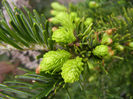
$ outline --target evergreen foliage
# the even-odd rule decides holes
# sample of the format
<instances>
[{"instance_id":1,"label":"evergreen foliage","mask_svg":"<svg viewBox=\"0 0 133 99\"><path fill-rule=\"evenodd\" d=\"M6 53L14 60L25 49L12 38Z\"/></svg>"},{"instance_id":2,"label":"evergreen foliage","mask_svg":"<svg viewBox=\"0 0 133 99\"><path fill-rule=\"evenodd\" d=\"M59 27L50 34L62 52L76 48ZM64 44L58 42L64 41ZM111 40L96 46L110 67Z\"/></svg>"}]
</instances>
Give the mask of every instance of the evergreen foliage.
<instances>
[{"instance_id":1,"label":"evergreen foliage","mask_svg":"<svg viewBox=\"0 0 133 99\"><path fill-rule=\"evenodd\" d=\"M51 12L53 18L46 19L43 14L39 15L35 9L32 13L25 8L24 7L25 15L21 10L16 7L12 10L6 0L3 0L3 5L6 9L10 18L9 26L4 18L0 20L0 39L1 45L5 44L10 45L19 50L23 50L28 49L28 50L35 49L36 44L44 48L40 50L46 51L46 48L48 52L44 54L43 60L40 65L43 71L36 75L34 71L29 71L25 74L20 76L16 76L16 79L13 81L7 81L0 85L0 89L2 89L0 98L19 99L56 99L64 99L65 96L71 99L133 99L133 66L132 68L133 62L132 60L133 58L133 9L132 2L129 0L97 0L93 1L87 0L84 2L75 5L70 3L68 8L56 2L51 4L53 9ZM54 75L45 71L46 66L44 65L50 66L46 63L49 59L51 69L47 68L49 72L53 71L60 66L60 70L56 71ZM62 53L59 51L60 49L68 53L66 54Z\"/></svg>"}]
</instances>

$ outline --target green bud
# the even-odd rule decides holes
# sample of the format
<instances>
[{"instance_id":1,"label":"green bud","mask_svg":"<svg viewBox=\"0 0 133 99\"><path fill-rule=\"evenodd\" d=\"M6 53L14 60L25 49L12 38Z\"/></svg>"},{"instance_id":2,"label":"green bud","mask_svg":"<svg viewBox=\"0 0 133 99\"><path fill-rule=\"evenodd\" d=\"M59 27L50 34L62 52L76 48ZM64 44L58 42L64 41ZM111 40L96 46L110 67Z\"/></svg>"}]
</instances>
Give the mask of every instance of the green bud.
<instances>
[{"instance_id":1,"label":"green bud","mask_svg":"<svg viewBox=\"0 0 133 99\"><path fill-rule=\"evenodd\" d=\"M73 20L72 20L70 15L68 13L64 12L60 12L59 14L54 17L56 18L58 23L59 23L64 27L70 29L72 29L72 31L75 27L74 23L73 25Z\"/></svg>"},{"instance_id":2,"label":"green bud","mask_svg":"<svg viewBox=\"0 0 133 99\"><path fill-rule=\"evenodd\" d=\"M55 10L66 11L68 9L63 5L62 5L57 2L53 2L51 5L51 7Z\"/></svg>"},{"instance_id":3,"label":"green bud","mask_svg":"<svg viewBox=\"0 0 133 99\"><path fill-rule=\"evenodd\" d=\"M63 64L62 71L62 73L61 73L63 80L64 78L65 83L72 83L79 80L79 77L82 71L83 71L83 66L82 68L83 65L82 58L78 57L74 58L76 59L72 59L67 61Z\"/></svg>"},{"instance_id":4,"label":"green bud","mask_svg":"<svg viewBox=\"0 0 133 99\"><path fill-rule=\"evenodd\" d=\"M92 81L96 80L97 76L98 75L94 74L90 76L88 80L90 81L88 82L94 82Z\"/></svg>"},{"instance_id":5,"label":"green bud","mask_svg":"<svg viewBox=\"0 0 133 99\"><path fill-rule=\"evenodd\" d=\"M129 47L133 48L133 42L129 42Z\"/></svg>"},{"instance_id":6,"label":"green bud","mask_svg":"<svg viewBox=\"0 0 133 99\"><path fill-rule=\"evenodd\" d=\"M62 69L61 68L66 61L71 57L71 54L68 52L64 50L59 50L55 51L49 51L48 53L44 54L43 58L40 64L40 72L51 73L58 72Z\"/></svg>"},{"instance_id":7,"label":"green bud","mask_svg":"<svg viewBox=\"0 0 133 99\"><path fill-rule=\"evenodd\" d=\"M52 36L52 40L54 40L59 43L62 43L60 42L65 43L71 43L75 41L76 39L74 35L72 30L66 30L65 28L61 28L59 29L58 29L54 31Z\"/></svg>"},{"instance_id":8,"label":"green bud","mask_svg":"<svg viewBox=\"0 0 133 99\"><path fill-rule=\"evenodd\" d=\"M115 46L116 49L120 51L123 51L124 50L124 46L123 46L118 43L116 43Z\"/></svg>"},{"instance_id":9,"label":"green bud","mask_svg":"<svg viewBox=\"0 0 133 99\"><path fill-rule=\"evenodd\" d=\"M70 15L71 19L74 20L77 18L77 13L75 12L71 12Z\"/></svg>"},{"instance_id":10,"label":"green bud","mask_svg":"<svg viewBox=\"0 0 133 99\"><path fill-rule=\"evenodd\" d=\"M104 44L108 45L112 43L113 42L111 38L107 35L103 36L102 39L101 44Z\"/></svg>"},{"instance_id":11,"label":"green bud","mask_svg":"<svg viewBox=\"0 0 133 99\"><path fill-rule=\"evenodd\" d=\"M94 1L90 1L89 4L90 9L91 8L95 8L99 7L99 4Z\"/></svg>"},{"instance_id":12,"label":"green bud","mask_svg":"<svg viewBox=\"0 0 133 99\"><path fill-rule=\"evenodd\" d=\"M95 46L97 47L93 50L93 54L99 57L100 58L105 56L108 55L109 52L108 47L109 46L103 45L98 45L100 46Z\"/></svg>"},{"instance_id":13,"label":"green bud","mask_svg":"<svg viewBox=\"0 0 133 99\"><path fill-rule=\"evenodd\" d=\"M103 57L105 61L110 61L113 57L115 53L115 51L111 49L110 48L108 55L107 55Z\"/></svg>"},{"instance_id":14,"label":"green bud","mask_svg":"<svg viewBox=\"0 0 133 99\"><path fill-rule=\"evenodd\" d=\"M93 19L91 18L87 18L84 23L87 28L93 21Z\"/></svg>"},{"instance_id":15,"label":"green bud","mask_svg":"<svg viewBox=\"0 0 133 99\"><path fill-rule=\"evenodd\" d=\"M60 13L56 14L56 16L49 19L49 21L53 23L54 24L58 24L62 22L62 21L67 19L68 18L68 14L64 12L58 12ZM55 14L57 12L52 12Z\"/></svg>"},{"instance_id":16,"label":"green bud","mask_svg":"<svg viewBox=\"0 0 133 99\"><path fill-rule=\"evenodd\" d=\"M80 18L78 17L76 17L74 21L76 22L74 23L79 23L80 22Z\"/></svg>"}]
</instances>

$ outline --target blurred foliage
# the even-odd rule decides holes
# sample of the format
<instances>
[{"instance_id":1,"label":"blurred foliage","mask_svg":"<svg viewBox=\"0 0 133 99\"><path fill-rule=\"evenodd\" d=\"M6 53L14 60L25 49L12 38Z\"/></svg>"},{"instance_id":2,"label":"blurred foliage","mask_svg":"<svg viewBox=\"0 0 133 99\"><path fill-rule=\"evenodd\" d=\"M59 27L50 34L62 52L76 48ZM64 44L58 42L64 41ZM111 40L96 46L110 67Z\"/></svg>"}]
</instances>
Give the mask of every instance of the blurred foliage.
<instances>
[{"instance_id":1,"label":"blurred foliage","mask_svg":"<svg viewBox=\"0 0 133 99\"><path fill-rule=\"evenodd\" d=\"M43 14L47 17L50 17L51 16L50 13L50 9L51 9L50 5L53 0L30 0L29 3L32 7L32 9L36 9L39 13L45 13Z\"/></svg>"}]
</instances>

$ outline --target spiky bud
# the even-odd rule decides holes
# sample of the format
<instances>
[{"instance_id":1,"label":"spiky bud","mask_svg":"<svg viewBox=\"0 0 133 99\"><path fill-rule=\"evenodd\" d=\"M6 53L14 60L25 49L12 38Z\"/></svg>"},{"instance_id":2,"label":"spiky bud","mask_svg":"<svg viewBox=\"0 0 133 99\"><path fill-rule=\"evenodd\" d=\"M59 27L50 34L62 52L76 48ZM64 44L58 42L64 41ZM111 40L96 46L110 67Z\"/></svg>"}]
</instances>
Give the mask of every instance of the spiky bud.
<instances>
[{"instance_id":1,"label":"spiky bud","mask_svg":"<svg viewBox=\"0 0 133 99\"><path fill-rule=\"evenodd\" d=\"M95 46L97 47L93 50L93 54L99 57L100 58L105 56L108 55L109 52L108 47L109 46L103 45L98 45L100 46Z\"/></svg>"},{"instance_id":2,"label":"spiky bud","mask_svg":"<svg viewBox=\"0 0 133 99\"><path fill-rule=\"evenodd\" d=\"M62 43L60 42L65 43L71 43L75 41L76 39L74 35L72 30L67 30L64 28L59 28L61 29L57 29L57 30L53 32L52 39L53 40L57 41L55 42Z\"/></svg>"},{"instance_id":3,"label":"spiky bud","mask_svg":"<svg viewBox=\"0 0 133 99\"><path fill-rule=\"evenodd\" d=\"M83 71L83 66L82 68L83 65L82 58L78 57L74 58L76 59L72 59L67 61L63 64L62 71L62 73L61 73L63 80L64 78L65 83L72 83L79 80L79 77L82 71Z\"/></svg>"},{"instance_id":4,"label":"spiky bud","mask_svg":"<svg viewBox=\"0 0 133 99\"><path fill-rule=\"evenodd\" d=\"M44 54L43 58L40 64L40 72L50 73L54 74L52 73L58 72L62 69L61 68L66 61L71 57L71 54L68 52L64 50L59 50L55 51L49 51L48 53Z\"/></svg>"},{"instance_id":5,"label":"spiky bud","mask_svg":"<svg viewBox=\"0 0 133 99\"><path fill-rule=\"evenodd\" d=\"M55 24L62 23L62 21L66 21L68 19L69 15L67 13L63 12L59 12L56 16L49 19L49 21Z\"/></svg>"},{"instance_id":6,"label":"spiky bud","mask_svg":"<svg viewBox=\"0 0 133 99\"><path fill-rule=\"evenodd\" d=\"M73 24L73 21L71 17L68 13L64 12L60 12L59 14L52 18L54 19L52 20L54 23L58 23L62 25L64 27L68 29L74 30L73 29L75 28L75 24Z\"/></svg>"}]
</instances>

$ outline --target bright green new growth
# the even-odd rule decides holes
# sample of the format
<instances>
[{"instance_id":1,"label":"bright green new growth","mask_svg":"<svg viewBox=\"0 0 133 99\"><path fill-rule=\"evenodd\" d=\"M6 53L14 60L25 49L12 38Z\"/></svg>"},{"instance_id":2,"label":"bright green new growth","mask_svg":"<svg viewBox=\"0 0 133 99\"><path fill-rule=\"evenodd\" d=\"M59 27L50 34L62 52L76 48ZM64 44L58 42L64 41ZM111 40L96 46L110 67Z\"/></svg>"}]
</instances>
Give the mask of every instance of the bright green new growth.
<instances>
[{"instance_id":1,"label":"bright green new growth","mask_svg":"<svg viewBox=\"0 0 133 99\"><path fill-rule=\"evenodd\" d=\"M66 11L68 9L66 7L62 5L57 2L53 2L51 5L52 8L56 10L62 11Z\"/></svg>"},{"instance_id":2,"label":"bright green new growth","mask_svg":"<svg viewBox=\"0 0 133 99\"><path fill-rule=\"evenodd\" d=\"M124 50L124 46L119 44L120 43L116 43L115 46L116 49L120 51L123 51Z\"/></svg>"},{"instance_id":3,"label":"bright green new growth","mask_svg":"<svg viewBox=\"0 0 133 99\"><path fill-rule=\"evenodd\" d=\"M102 57L103 57L109 54L108 47L109 46L103 45L98 45L100 46L95 46L97 47L93 50L93 54L101 58Z\"/></svg>"},{"instance_id":4,"label":"bright green new growth","mask_svg":"<svg viewBox=\"0 0 133 99\"><path fill-rule=\"evenodd\" d=\"M72 11L69 15L66 11L66 10L63 5L58 4L60 3L55 2L51 4L51 5L54 10L51 11L51 14L55 16L51 18L50 21L54 24L60 24L61 26L57 30L53 32L52 39L53 40L54 40L58 43L71 43L75 41L76 40L76 36L75 38L73 31L74 33L75 25L73 22L73 21L77 21L77 13L73 12Z\"/></svg>"},{"instance_id":5,"label":"bright green new growth","mask_svg":"<svg viewBox=\"0 0 133 99\"><path fill-rule=\"evenodd\" d=\"M62 71L62 73L61 73L63 80L64 78L65 83L72 83L79 80L79 77L82 71L83 71L83 66L82 68L83 65L82 58L78 57L74 58L76 59L72 59L67 61L63 64Z\"/></svg>"},{"instance_id":6,"label":"bright green new growth","mask_svg":"<svg viewBox=\"0 0 133 99\"><path fill-rule=\"evenodd\" d=\"M75 27L74 23L73 25L73 20L69 14L65 12L60 12L59 14L54 17L55 18L57 19L57 23L59 23L65 28L73 30Z\"/></svg>"},{"instance_id":7,"label":"bright green new growth","mask_svg":"<svg viewBox=\"0 0 133 99\"><path fill-rule=\"evenodd\" d=\"M53 40L54 40L59 43L59 42L66 43L71 43L76 40L76 39L73 33L75 27L73 23L73 20L69 14L65 12L62 12L60 13L54 17L54 19L56 22L54 23L59 23L63 26L60 26L60 28L53 32L52 39Z\"/></svg>"},{"instance_id":8,"label":"bright green new growth","mask_svg":"<svg viewBox=\"0 0 133 99\"><path fill-rule=\"evenodd\" d=\"M87 18L84 23L87 28L93 21L93 19L91 18Z\"/></svg>"},{"instance_id":9,"label":"bright green new growth","mask_svg":"<svg viewBox=\"0 0 133 99\"><path fill-rule=\"evenodd\" d=\"M71 12L70 15L72 18L73 19L75 19L77 17L77 13L75 12Z\"/></svg>"},{"instance_id":10,"label":"bright green new growth","mask_svg":"<svg viewBox=\"0 0 133 99\"><path fill-rule=\"evenodd\" d=\"M49 51L48 53L44 54L43 59L40 64L40 72L51 73L52 73L52 74L61 70L61 68L66 61L71 57L71 54L68 52L64 50L58 50L56 51Z\"/></svg>"},{"instance_id":11,"label":"bright green new growth","mask_svg":"<svg viewBox=\"0 0 133 99\"><path fill-rule=\"evenodd\" d=\"M59 28L61 29L57 29L57 30L53 32L52 39L53 40L54 40L59 43L61 42L66 43L71 43L77 39L75 37L72 30L68 30L64 28Z\"/></svg>"},{"instance_id":12,"label":"bright green new growth","mask_svg":"<svg viewBox=\"0 0 133 99\"><path fill-rule=\"evenodd\" d=\"M90 8L95 8L99 7L99 4L98 3L94 1L90 1L88 5L89 5Z\"/></svg>"},{"instance_id":13,"label":"bright green new growth","mask_svg":"<svg viewBox=\"0 0 133 99\"><path fill-rule=\"evenodd\" d=\"M133 48L133 42L130 42L129 45L129 47Z\"/></svg>"}]
</instances>

